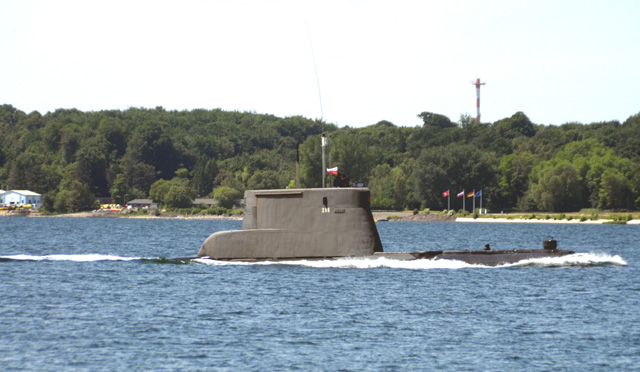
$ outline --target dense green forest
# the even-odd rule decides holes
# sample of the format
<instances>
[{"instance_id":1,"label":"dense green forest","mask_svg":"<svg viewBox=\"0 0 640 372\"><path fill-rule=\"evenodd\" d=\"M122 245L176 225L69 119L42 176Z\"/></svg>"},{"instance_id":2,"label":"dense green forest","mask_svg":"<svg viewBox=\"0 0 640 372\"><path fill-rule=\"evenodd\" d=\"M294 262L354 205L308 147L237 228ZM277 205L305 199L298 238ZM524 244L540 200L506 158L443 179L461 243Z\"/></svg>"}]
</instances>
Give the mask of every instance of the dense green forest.
<instances>
[{"instance_id":1,"label":"dense green forest","mask_svg":"<svg viewBox=\"0 0 640 372\"><path fill-rule=\"evenodd\" d=\"M296 144L300 144L301 187L319 187L322 182L320 135L324 132L330 140L330 163L353 180L371 188L373 207L379 209L446 209L448 200L441 193L450 189L452 209L462 209L462 198L455 198L459 191L482 190L483 206L491 211L576 211L586 208L605 210L636 210L640 208L640 113L622 123L615 121L586 124L540 125L532 123L522 111L493 123L479 123L464 114L456 123L442 115L426 112L417 115L424 121L422 126L404 127L385 121L362 128L343 127L297 116L284 118L254 113L216 110L169 111L162 108L84 112L73 109L61 109L43 115L37 112L25 113L9 104L0 107L0 189L27 189L43 194L43 208L47 211L61 213L94 208L97 196L112 196L116 202L149 197L169 207L187 207L194 197L212 196L222 205L240 196L245 189L283 188L295 185Z\"/></svg>"}]
</instances>

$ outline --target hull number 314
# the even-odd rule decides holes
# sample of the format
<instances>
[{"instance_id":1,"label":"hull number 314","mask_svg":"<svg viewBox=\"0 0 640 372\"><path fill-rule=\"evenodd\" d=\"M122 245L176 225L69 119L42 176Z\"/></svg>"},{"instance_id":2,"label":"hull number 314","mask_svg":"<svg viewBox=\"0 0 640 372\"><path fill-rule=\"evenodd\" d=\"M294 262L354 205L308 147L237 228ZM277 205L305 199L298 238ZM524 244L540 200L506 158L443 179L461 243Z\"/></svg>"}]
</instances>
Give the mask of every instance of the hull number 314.
<instances>
[{"instance_id":1,"label":"hull number 314","mask_svg":"<svg viewBox=\"0 0 640 372\"><path fill-rule=\"evenodd\" d=\"M342 208L336 208L335 210L334 208L334 213L338 214L342 214L346 213L346 209ZM323 207L322 209L322 213L331 213L331 209L328 207Z\"/></svg>"}]
</instances>

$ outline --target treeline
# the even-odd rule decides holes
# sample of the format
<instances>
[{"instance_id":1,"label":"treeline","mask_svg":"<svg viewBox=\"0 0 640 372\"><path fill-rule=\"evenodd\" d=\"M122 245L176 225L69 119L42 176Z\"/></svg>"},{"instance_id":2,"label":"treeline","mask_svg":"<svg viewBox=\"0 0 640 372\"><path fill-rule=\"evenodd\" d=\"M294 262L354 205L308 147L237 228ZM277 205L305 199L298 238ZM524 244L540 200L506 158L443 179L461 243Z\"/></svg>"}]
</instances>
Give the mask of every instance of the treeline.
<instances>
[{"instance_id":1,"label":"treeline","mask_svg":"<svg viewBox=\"0 0 640 372\"><path fill-rule=\"evenodd\" d=\"M345 128L301 117L282 118L255 113L215 110L168 111L162 108L115 110L92 112L62 109L43 115L37 112L27 114L7 104L0 107L0 189L27 189L43 194L43 209L61 213L94 208L96 197L111 196L117 204L136 198L150 198L171 208L188 207L195 197L213 197L225 206L246 190L295 187L296 144L300 143L301 187L320 187L322 171L320 137L324 131L330 141L327 165L336 166L353 181L362 182L372 190L372 207L383 209L427 208L442 210L448 206L441 193L451 189L453 207L457 210L455 194L460 191L482 190L483 206L493 211L575 211L587 208L614 210L634 210L640 208L640 113L622 123L615 121L589 124L569 123L558 126L533 124L522 112L493 123L479 123L464 114L456 123L442 115L426 112L419 114L424 124L418 127L401 127L385 121L363 128Z\"/></svg>"}]
</instances>

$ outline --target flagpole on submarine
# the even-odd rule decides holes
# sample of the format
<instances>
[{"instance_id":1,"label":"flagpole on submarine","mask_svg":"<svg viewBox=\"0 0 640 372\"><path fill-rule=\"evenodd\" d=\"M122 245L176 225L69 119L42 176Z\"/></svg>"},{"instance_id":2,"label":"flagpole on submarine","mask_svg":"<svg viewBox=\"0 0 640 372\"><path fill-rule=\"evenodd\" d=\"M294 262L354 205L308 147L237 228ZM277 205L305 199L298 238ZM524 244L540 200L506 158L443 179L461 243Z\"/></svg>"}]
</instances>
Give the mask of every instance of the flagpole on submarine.
<instances>
[{"instance_id":1,"label":"flagpole on submarine","mask_svg":"<svg viewBox=\"0 0 640 372\"><path fill-rule=\"evenodd\" d=\"M299 148L300 142L297 142L296 147L296 188L300 189L300 171L299 152Z\"/></svg>"},{"instance_id":2,"label":"flagpole on submarine","mask_svg":"<svg viewBox=\"0 0 640 372\"><path fill-rule=\"evenodd\" d=\"M322 157L322 188L325 188L326 180L326 165L325 150L328 145L328 140L325 134L323 132L321 136Z\"/></svg>"}]
</instances>

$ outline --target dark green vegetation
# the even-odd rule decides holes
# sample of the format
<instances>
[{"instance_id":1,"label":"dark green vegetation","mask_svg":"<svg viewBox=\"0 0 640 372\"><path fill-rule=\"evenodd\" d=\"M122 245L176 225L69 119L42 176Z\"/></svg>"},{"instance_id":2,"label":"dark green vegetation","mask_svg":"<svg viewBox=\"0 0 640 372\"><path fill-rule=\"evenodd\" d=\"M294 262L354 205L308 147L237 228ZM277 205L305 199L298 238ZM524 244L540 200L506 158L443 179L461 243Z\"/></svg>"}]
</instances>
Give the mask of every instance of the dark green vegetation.
<instances>
[{"instance_id":1,"label":"dark green vegetation","mask_svg":"<svg viewBox=\"0 0 640 372\"><path fill-rule=\"evenodd\" d=\"M27 189L43 194L44 210L63 213L94 208L96 196L112 196L116 202L149 197L171 208L187 208L194 197L212 196L223 206L228 206L246 189L282 188L294 185L296 144L300 142L301 187L319 187L322 183L320 136L323 129L329 138L332 166L339 166L341 172L371 188L373 208L385 209L446 208L447 202L441 192L451 189L453 208L458 191L482 190L484 206L492 210L504 210L566 212L589 208L604 210L635 210L640 208L640 113L621 123L616 121L588 124L572 123L556 126L534 124L521 112L493 123L477 123L468 116L462 116L457 124L444 116L426 112L419 115L425 124L420 127L399 127L385 120L364 128L344 128L301 117L280 118L270 115L213 110L167 111L162 108L117 110L94 112L61 109L45 115L35 112L27 114L9 105L0 107L0 189Z\"/></svg>"}]
</instances>

